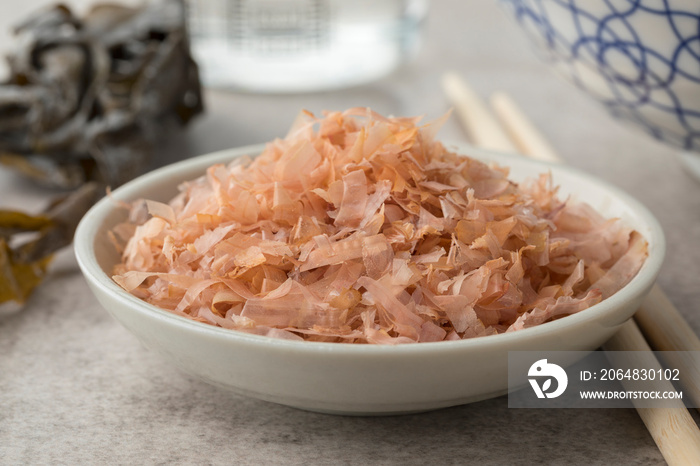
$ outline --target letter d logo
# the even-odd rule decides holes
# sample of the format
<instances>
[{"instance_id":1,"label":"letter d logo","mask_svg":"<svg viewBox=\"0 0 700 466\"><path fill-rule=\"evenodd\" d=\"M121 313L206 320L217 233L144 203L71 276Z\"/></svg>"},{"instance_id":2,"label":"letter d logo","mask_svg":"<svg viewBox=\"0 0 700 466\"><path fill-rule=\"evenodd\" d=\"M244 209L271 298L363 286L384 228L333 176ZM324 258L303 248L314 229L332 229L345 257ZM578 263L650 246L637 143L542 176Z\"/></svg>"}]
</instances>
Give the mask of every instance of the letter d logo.
<instances>
[{"instance_id":1,"label":"letter d logo","mask_svg":"<svg viewBox=\"0 0 700 466\"><path fill-rule=\"evenodd\" d=\"M535 362L530 368L528 372L528 377L548 377L544 382L541 387L536 379L528 379L538 398L555 398L561 395L566 389L568 382L568 378L566 372L559 365L548 363L546 359L542 359ZM547 392L551 387L552 377L558 382L555 391Z\"/></svg>"}]
</instances>

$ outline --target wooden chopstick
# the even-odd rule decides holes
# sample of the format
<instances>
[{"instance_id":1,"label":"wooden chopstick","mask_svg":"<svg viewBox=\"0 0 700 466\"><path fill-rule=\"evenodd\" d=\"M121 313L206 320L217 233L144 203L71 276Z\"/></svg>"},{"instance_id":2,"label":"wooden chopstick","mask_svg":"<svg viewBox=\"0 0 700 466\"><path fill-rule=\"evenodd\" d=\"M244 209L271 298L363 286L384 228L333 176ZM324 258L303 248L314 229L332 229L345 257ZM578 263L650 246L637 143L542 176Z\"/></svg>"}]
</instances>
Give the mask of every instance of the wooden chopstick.
<instances>
[{"instance_id":1,"label":"wooden chopstick","mask_svg":"<svg viewBox=\"0 0 700 466\"><path fill-rule=\"evenodd\" d=\"M657 351L682 352L684 353L668 353L669 364L679 369L686 383L683 384L684 392L688 394L694 405L700 412L700 356L700 340L663 291L658 285L654 285L634 317L635 320L652 347Z\"/></svg>"},{"instance_id":2,"label":"wooden chopstick","mask_svg":"<svg viewBox=\"0 0 700 466\"><path fill-rule=\"evenodd\" d=\"M515 143L520 152L532 158L550 162L562 163L563 161L544 137L539 132L511 99L504 92L497 92L492 95L490 100L491 106L498 117L502 122L510 122L510 124L505 124L505 129L508 134Z\"/></svg>"},{"instance_id":3,"label":"wooden chopstick","mask_svg":"<svg viewBox=\"0 0 700 466\"><path fill-rule=\"evenodd\" d=\"M456 73L448 72L442 77L443 88L449 99L453 102L455 110L462 121L470 139L478 146L504 152L513 153L517 152L517 148L508 137L501 126L478 96L467 86L463 85L463 81Z\"/></svg>"},{"instance_id":4,"label":"wooden chopstick","mask_svg":"<svg viewBox=\"0 0 700 466\"><path fill-rule=\"evenodd\" d=\"M665 400L666 407L648 408L640 408L633 399L633 403L640 417L649 431L667 463L671 465L695 465L700 464L700 430L681 400ZM662 368L644 337L633 320L629 320L610 340L603 345L604 350L611 352L628 351L635 351L642 355L638 360L643 367L652 368L657 370ZM656 381L654 388L663 391L676 391L670 381ZM626 383L622 382L623 386L627 388Z\"/></svg>"},{"instance_id":5,"label":"wooden chopstick","mask_svg":"<svg viewBox=\"0 0 700 466\"><path fill-rule=\"evenodd\" d=\"M675 408L636 408L639 414L668 464L700 464L700 430L681 401L676 399ZM650 338L659 351L663 348L690 351L696 349L693 343L697 338L684 320L656 285L650 298L644 301L645 319L640 319L653 327L661 323L662 331L655 332ZM479 134L483 131L490 135L486 140L475 138L475 143L481 147L492 149L508 145L502 141L497 145L491 143L499 133L493 129L493 117L474 91L455 73L449 73L443 80L444 89L465 125L469 125L468 133ZM507 95L499 93L491 100L496 112L506 129L499 134L509 134L519 151L525 155L559 162L563 161L543 137ZM606 343L606 347L618 351L652 351L633 319L629 320L613 338ZM693 368L679 368L682 374L690 374ZM667 312L676 316L668 320ZM684 339L679 344L677 338Z\"/></svg>"}]
</instances>

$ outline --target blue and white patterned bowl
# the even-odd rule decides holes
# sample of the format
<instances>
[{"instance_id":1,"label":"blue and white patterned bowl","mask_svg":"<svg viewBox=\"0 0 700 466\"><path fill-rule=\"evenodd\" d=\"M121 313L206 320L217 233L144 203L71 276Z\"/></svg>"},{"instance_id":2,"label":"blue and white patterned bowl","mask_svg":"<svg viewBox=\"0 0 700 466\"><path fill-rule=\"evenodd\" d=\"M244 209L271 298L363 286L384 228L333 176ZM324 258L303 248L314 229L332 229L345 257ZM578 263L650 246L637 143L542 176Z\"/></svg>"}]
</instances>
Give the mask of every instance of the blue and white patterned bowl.
<instances>
[{"instance_id":1,"label":"blue and white patterned bowl","mask_svg":"<svg viewBox=\"0 0 700 466\"><path fill-rule=\"evenodd\" d=\"M684 149L700 152L700 1L694 0L501 0L548 60L558 72L605 105L612 115L636 125L658 139Z\"/></svg>"}]
</instances>

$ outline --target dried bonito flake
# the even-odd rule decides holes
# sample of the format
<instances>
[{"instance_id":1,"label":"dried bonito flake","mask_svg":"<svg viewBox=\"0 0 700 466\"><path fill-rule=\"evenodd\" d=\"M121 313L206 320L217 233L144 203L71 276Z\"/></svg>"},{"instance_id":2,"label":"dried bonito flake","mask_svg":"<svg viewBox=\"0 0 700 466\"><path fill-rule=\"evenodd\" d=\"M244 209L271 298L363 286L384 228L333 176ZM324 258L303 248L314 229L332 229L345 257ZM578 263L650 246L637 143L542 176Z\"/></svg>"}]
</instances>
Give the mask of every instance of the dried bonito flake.
<instances>
[{"instance_id":1,"label":"dried bonito flake","mask_svg":"<svg viewBox=\"0 0 700 466\"><path fill-rule=\"evenodd\" d=\"M104 3L96 5L83 17L76 16L65 5L57 5L37 12L15 28L15 42L8 59L9 77L0 87L0 162L14 168L42 184L72 190L87 181L97 181L114 187L138 175L148 167L156 144L170 126L184 123L203 110L197 67L190 55L185 25L185 7L182 0L153 0L137 8Z\"/></svg>"},{"instance_id":2,"label":"dried bonito flake","mask_svg":"<svg viewBox=\"0 0 700 466\"><path fill-rule=\"evenodd\" d=\"M197 321L256 334L306 341L390 344L463 339L518 330L576 313L615 293L635 275L647 256L647 241L616 219L607 220L586 204L560 199L547 174L521 185L508 180L506 169L453 153L433 138L440 122L419 126L417 118L386 118L368 109L355 108L342 112L328 112L321 118L302 112L286 138L270 142L258 157L210 167L205 176L182 185L180 194L167 204L138 201L131 208L131 221L116 227L113 238L123 247L123 262L115 267L114 280L126 290L152 304Z\"/></svg>"}]
</instances>

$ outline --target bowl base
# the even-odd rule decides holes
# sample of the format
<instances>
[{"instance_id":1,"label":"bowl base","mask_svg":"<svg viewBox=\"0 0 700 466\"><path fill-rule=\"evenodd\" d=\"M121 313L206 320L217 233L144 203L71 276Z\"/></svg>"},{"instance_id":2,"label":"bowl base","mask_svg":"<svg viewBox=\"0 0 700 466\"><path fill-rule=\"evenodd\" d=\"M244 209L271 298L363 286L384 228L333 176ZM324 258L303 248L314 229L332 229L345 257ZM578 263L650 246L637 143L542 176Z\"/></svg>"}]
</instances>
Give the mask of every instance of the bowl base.
<instances>
[{"instance_id":1,"label":"bowl base","mask_svg":"<svg viewBox=\"0 0 700 466\"><path fill-rule=\"evenodd\" d=\"M272 396L266 394L247 391L216 383L219 387L237 394L290 407L296 409L322 414L357 417L378 417L417 414L464 405L499 397L508 394L507 388L457 399L416 402L395 405L379 404L358 404L341 401L320 403L316 400L303 400Z\"/></svg>"}]
</instances>

